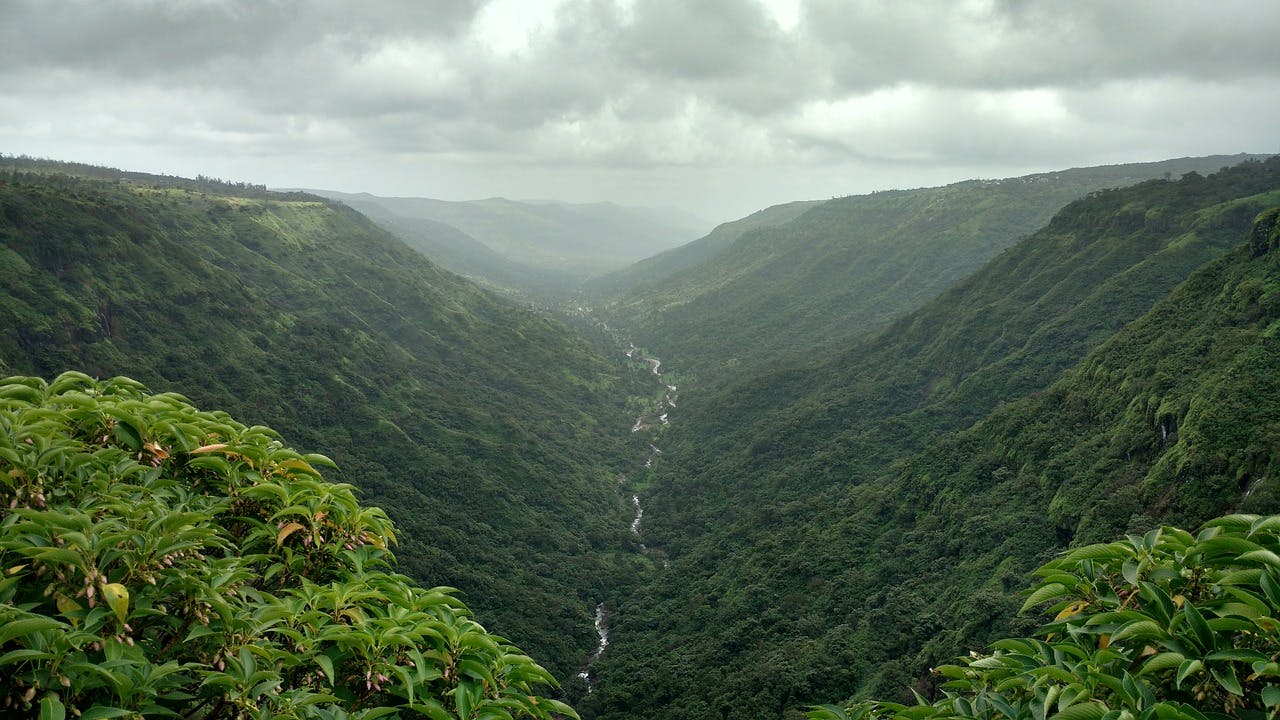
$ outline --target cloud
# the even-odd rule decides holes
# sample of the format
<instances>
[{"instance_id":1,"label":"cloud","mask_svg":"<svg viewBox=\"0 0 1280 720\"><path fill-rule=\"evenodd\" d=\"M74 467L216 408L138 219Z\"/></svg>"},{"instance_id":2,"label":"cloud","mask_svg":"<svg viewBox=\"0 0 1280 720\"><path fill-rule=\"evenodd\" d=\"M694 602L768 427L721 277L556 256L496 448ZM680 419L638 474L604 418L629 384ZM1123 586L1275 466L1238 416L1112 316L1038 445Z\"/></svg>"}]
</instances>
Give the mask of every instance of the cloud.
<instances>
[{"instance_id":1,"label":"cloud","mask_svg":"<svg viewBox=\"0 0 1280 720\"><path fill-rule=\"evenodd\" d=\"M378 168L391 168L402 195L428 192L410 167L432 165L431 178L464 171L481 183L481 167L519 179L560 172L578 179L593 171L600 182L575 181L576 192L601 193L633 183L639 171L732 181L734 168L774 169L785 201L785 173L827 173L833 182L862 173L897 182L896 166L937 178L937 167L988 175L1000 168L1048 167L1214 152L1275 149L1280 75L1280 4L1264 0L1039 3L1022 0L925 0L909 3L838 0L410 0L371 3L234 0L0 0L0 148L10 152L96 152L90 159L149 157L156 164L234 163L246 173L334 167L331 177L379 177ZM523 194L544 196L545 180Z\"/></svg>"}]
</instances>

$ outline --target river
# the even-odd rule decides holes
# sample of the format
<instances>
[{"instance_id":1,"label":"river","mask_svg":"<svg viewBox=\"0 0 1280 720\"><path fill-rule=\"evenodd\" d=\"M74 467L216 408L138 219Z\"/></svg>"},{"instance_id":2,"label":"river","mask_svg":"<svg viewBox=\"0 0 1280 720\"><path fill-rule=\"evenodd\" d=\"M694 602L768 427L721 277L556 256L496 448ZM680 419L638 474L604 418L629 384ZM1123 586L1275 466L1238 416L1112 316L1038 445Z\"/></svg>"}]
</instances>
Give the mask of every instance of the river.
<instances>
[{"instance_id":1,"label":"river","mask_svg":"<svg viewBox=\"0 0 1280 720\"><path fill-rule=\"evenodd\" d=\"M642 432L669 423L669 410L675 409L678 389L676 385L666 383L660 370L662 363L658 358L646 357L634 344L630 344L625 357L649 365L652 375L666 390L657 408L639 414L631 428L632 433ZM577 675L586 683L588 693L593 692L594 681L590 673L590 665L600 657L609 645L609 612L603 601L595 607L595 628L598 638L597 646ZM630 500L634 513L630 526L631 533L639 540L642 536L642 521L644 510L639 492L630 491ZM654 442L650 442L642 464L645 470L652 468L655 458L663 453ZM618 477L619 487L625 491L629 479L625 474ZM640 540L639 545L640 551L648 555L648 547Z\"/></svg>"}]
</instances>

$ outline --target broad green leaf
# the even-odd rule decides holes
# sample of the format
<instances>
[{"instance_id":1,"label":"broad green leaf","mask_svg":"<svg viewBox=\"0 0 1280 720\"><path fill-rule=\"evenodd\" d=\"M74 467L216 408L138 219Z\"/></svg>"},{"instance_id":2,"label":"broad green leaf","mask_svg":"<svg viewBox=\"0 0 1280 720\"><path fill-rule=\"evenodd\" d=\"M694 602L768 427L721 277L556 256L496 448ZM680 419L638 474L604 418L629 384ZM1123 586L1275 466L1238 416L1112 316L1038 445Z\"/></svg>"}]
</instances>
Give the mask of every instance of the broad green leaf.
<instances>
[{"instance_id":1,"label":"broad green leaf","mask_svg":"<svg viewBox=\"0 0 1280 720\"><path fill-rule=\"evenodd\" d=\"M1186 660L1182 654L1174 652L1164 652L1150 657L1142 666L1138 674L1143 675L1179 667Z\"/></svg>"},{"instance_id":2,"label":"broad green leaf","mask_svg":"<svg viewBox=\"0 0 1280 720\"><path fill-rule=\"evenodd\" d=\"M1049 583L1038 588L1029 596L1018 612L1022 613L1046 601L1068 595L1072 592L1066 585L1059 583Z\"/></svg>"},{"instance_id":3,"label":"broad green leaf","mask_svg":"<svg viewBox=\"0 0 1280 720\"><path fill-rule=\"evenodd\" d=\"M443 705L434 699L429 699L423 702L416 703L409 705L409 708L434 720L458 720L457 716L445 709Z\"/></svg>"},{"instance_id":4,"label":"broad green leaf","mask_svg":"<svg viewBox=\"0 0 1280 720\"><path fill-rule=\"evenodd\" d=\"M1122 574L1128 583L1136 586L1139 580L1139 563L1135 560L1131 558L1122 563Z\"/></svg>"},{"instance_id":5,"label":"broad green leaf","mask_svg":"<svg viewBox=\"0 0 1280 720\"><path fill-rule=\"evenodd\" d=\"M1280 556L1269 550L1262 549L1244 553L1238 556L1239 561L1247 561L1264 563L1273 568L1280 569Z\"/></svg>"},{"instance_id":6,"label":"broad green leaf","mask_svg":"<svg viewBox=\"0 0 1280 720\"><path fill-rule=\"evenodd\" d=\"M558 700L548 698L541 701L551 707L552 711L571 718L578 719L579 715L572 707Z\"/></svg>"},{"instance_id":7,"label":"broad green leaf","mask_svg":"<svg viewBox=\"0 0 1280 720\"><path fill-rule=\"evenodd\" d=\"M1215 665L1210 667L1210 671L1214 677L1222 687L1232 694L1239 696L1243 696L1243 690L1233 668L1226 666L1219 667Z\"/></svg>"},{"instance_id":8,"label":"broad green leaf","mask_svg":"<svg viewBox=\"0 0 1280 720\"><path fill-rule=\"evenodd\" d=\"M1050 717L1049 720L1100 720L1109 710L1108 706L1096 701L1088 701L1072 705Z\"/></svg>"},{"instance_id":9,"label":"broad green leaf","mask_svg":"<svg viewBox=\"0 0 1280 720\"><path fill-rule=\"evenodd\" d=\"M1215 646L1215 636L1203 617L1190 601L1183 602L1182 611L1188 626L1194 635L1195 640L1200 648L1205 652L1212 651Z\"/></svg>"},{"instance_id":10,"label":"broad green leaf","mask_svg":"<svg viewBox=\"0 0 1280 720\"><path fill-rule=\"evenodd\" d=\"M1115 643L1132 637L1145 638L1154 638L1167 637L1168 633L1157 622L1150 620L1142 620L1127 624L1111 635L1111 642Z\"/></svg>"},{"instance_id":11,"label":"broad green leaf","mask_svg":"<svg viewBox=\"0 0 1280 720\"><path fill-rule=\"evenodd\" d=\"M1269 660L1269 656L1255 650L1243 648L1237 648L1218 651L1210 654L1204 658L1209 661L1223 660L1247 662L1251 663L1261 661L1265 662Z\"/></svg>"},{"instance_id":12,"label":"broad green leaf","mask_svg":"<svg viewBox=\"0 0 1280 720\"><path fill-rule=\"evenodd\" d=\"M32 633L48 630L69 628L68 624L46 617L30 617L22 619L6 621L0 628L0 645L15 638Z\"/></svg>"},{"instance_id":13,"label":"broad green leaf","mask_svg":"<svg viewBox=\"0 0 1280 720\"><path fill-rule=\"evenodd\" d=\"M1198 659L1188 659L1182 663L1178 671L1175 681L1175 687L1181 688L1181 685L1185 679L1199 672L1203 669L1203 663Z\"/></svg>"},{"instance_id":14,"label":"broad green leaf","mask_svg":"<svg viewBox=\"0 0 1280 720\"><path fill-rule=\"evenodd\" d=\"M1269 685L1262 690L1261 696L1264 703L1267 707L1273 707L1280 704L1280 687Z\"/></svg>"},{"instance_id":15,"label":"broad green leaf","mask_svg":"<svg viewBox=\"0 0 1280 720\"><path fill-rule=\"evenodd\" d=\"M1274 574L1269 569L1264 569L1261 574L1260 580L1260 584L1267 599L1273 607L1280 608L1280 583L1275 578Z\"/></svg>"},{"instance_id":16,"label":"broad green leaf","mask_svg":"<svg viewBox=\"0 0 1280 720\"><path fill-rule=\"evenodd\" d=\"M136 425L132 422L121 419L117 419L113 430L117 439L128 448L135 451L140 449L142 446L141 434Z\"/></svg>"},{"instance_id":17,"label":"broad green leaf","mask_svg":"<svg viewBox=\"0 0 1280 720\"><path fill-rule=\"evenodd\" d=\"M0 657L0 667L11 664L28 661L51 659L55 657L54 653L39 649L23 648L10 651Z\"/></svg>"},{"instance_id":18,"label":"broad green leaf","mask_svg":"<svg viewBox=\"0 0 1280 720\"><path fill-rule=\"evenodd\" d=\"M334 685L334 666L332 660L326 654L320 653L315 655L315 660L325 675L330 685Z\"/></svg>"},{"instance_id":19,"label":"broad green leaf","mask_svg":"<svg viewBox=\"0 0 1280 720\"><path fill-rule=\"evenodd\" d=\"M1258 515L1242 514L1231 514L1216 518L1205 523L1205 528L1213 528L1226 529L1230 531L1247 533L1258 518Z\"/></svg>"},{"instance_id":20,"label":"broad green leaf","mask_svg":"<svg viewBox=\"0 0 1280 720\"><path fill-rule=\"evenodd\" d=\"M59 697L57 693L49 693L44 696L40 703L39 720L65 720L66 716L66 709Z\"/></svg>"},{"instance_id":21,"label":"broad green leaf","mask_svg":"<svg viewBox=\"0 0 1280 720\"><path fill-rule=\"evenodd\" d=\"M1205 556L1226 555L1237 556L1264 549L1256 543L1237 536L1218 536L1196 544L1196 549L1200 550Z\"/></svg>"},{"instance_id":22,"label":"broad green leaf","mask_svg":"<svg viewBox=\"0 0 1280 720\"><path fill-rule=\"evenodd\" d=\"M1273 515L1258 518L1251 526L1249 530L1249 535L1252 536L1261 533L1266 533L1275 534L1280 533L1280 515Z\"/></svg>"},{"instance_id":23,"label":"broad green leaf","mask_svg":"<svg viewBox=\"0 0 1280 720\"><path fill-rule=\"evenodd\" d=\"M1102 543L1084 546L1067 552L1063 558L1067 562L1079 562L1085 560L1111 560L1129 557L1133 554L1133 550L1123 543L1114 542L1112 543Z\"/></svg>"}]
</instances>

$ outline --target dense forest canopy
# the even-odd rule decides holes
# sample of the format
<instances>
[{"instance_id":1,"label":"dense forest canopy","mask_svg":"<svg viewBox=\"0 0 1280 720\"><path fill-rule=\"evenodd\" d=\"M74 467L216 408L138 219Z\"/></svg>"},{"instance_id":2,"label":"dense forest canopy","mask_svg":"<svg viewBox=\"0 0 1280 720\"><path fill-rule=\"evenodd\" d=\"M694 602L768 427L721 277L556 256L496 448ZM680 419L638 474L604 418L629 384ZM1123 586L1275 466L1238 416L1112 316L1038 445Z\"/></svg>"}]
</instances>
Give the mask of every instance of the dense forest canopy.
<instances>
[{"instance_id":1,"label":"dense forest canopy","mask_svg":"<svg viewBox=\"0 0 1280 720\"><path fill-rule=\"evenodd\" d=\"M628 508L612 484L617 471L643 448L628 432L631 416L627 398L648 390L643 368L595 350L584 337L545 315L503 300L439 268L347 207L312 196L242 194L237 186L148 176L6 160L0 166L0 367L6 372L50 378L71 367L99 378L125 374L158 391L178 391L203 406L221 407L252 424L270 425L295 446L321 449L340 463L334 478L360 486L367 501L386 508L402 531L401 570L427 585L454 585L490 627L535 654L561 679L570 677L595 643L591 617L601 588L625 571Z\"/></svg>"},{"instance_id":2,"label":"dense forest canopy","mask_svg":"<svg viewBox=\"0 0 1280 720\"><path fill-rule=\"evenodd\" d=\"M1010 632L1030 631L1014 614L1025 574L1061 547L1149 529L1166 520L1193 526L1242 503L1256 513L1277 509L1274 419L1279 412L1270 332L1280 309L1269 304L1277 258L1246 249L1256 217L1280 203L1280 159L1172 181L1159 180L1082 199L943 296L870 338L808 366L746 376L723 390L685 403L656 464L646 519L649 544L668 557L670 568L627 599L614 626L614 648L601 665L601 689L581 709L602 717L799 716L806 702L833 701L860 691L893 696L928 668Z\"/></svg>"}]
</instances>

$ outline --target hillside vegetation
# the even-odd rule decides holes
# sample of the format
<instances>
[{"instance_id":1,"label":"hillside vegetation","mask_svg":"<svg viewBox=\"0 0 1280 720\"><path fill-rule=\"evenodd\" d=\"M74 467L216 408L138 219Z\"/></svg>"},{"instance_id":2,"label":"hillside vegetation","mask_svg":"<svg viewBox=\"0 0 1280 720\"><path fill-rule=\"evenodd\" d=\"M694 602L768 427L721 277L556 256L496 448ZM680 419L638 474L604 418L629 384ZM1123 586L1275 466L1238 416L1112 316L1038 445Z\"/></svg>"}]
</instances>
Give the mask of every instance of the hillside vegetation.
<instances>
[{"instance_id":1,"label":"hillside vegetation","mask_svg":"<svg viewBox=\"0 0 1280 720\"><path fill-rule=\"evenodd\" d=\"M846 708L827 704L808 713L811 720L919 720L990 717L1052 720L1131 718L1138 720L1196 720L1271 717L1280 705L1280 646L1275 619L1280 609L1279 517L1235 514L1212 520L1196 535L1169 525L1118 541L1082 546L1041 567L1023 610L1050 602L1047 611L1055 616L1031 637L997 639L990 653L974 653L932 670L934 686L910 704L865 700Z\"/></svg>"},{"instance_id":2,"label":"hillside vegetation","mask_svg":"<svg viewBox=\"0 0 1280 720\"><path fill-rule=\"evenodd\" d=\"M642 260L623 269L590 280L585 286L592 297L605 296L656 284L678 273L706 262L728 248L744 234L753 229L780 225L791 221L823 201L796 201L766 208L740 219L723 223L701 238Z\"/></svg>"},{"instance_id":3,"label":"hillside vegetation","mask_svg":"<svg viewBox=\"0 0 1280 720\"><path fill-rule=\"evenodd\" d=\"M80 373L65 373L52 382L17 376L0 381L0 598L0 663L6 675L0 694L4 717L99 718L125 717L367 719L403 712L442 720L483 717L501 720L574 716L570 708L536 692L556 684L550 674L501 638L487 633L449 588L422 589L393 571L393 529L382 510L358 505L351 486L326 482L317 468L333 465L327 457L286 449L268 427L247 427L223 413L199 411L178 394L151 394L127 377L97 382Z\"/></svg>"},{"instance_id":4,"label":"hillside vegetation","mask_svg":"<svg viewBox=\"0 0 1280 720\"><path fill-rule=\"evenodd\" d=\"M759 369L781 358L807 359L844 345L849 339L874 332L957 283L1024 236L1040 228L1065 204L1093 191L1191 171L1208 172L1242 161L1246 156L1221 156L1140 164L1082 168L1001 180L973 180L937 188L889 191L832 200L811 208L791 221L752 229L706 261L657 283L627 291L603 308L607 317L631 330L639 342L661 350L671 366L696 375L703 386L717 384L732 374Z\"/></svg>"},{"instance_id":5,"label":"hillside vegetation","mask_svg":"<svg viewBox=\"0 0 1280 720\"><path fill-rule=\"evenodd\" d=\"M1156 181L1079 200L952 291L881 333L816 366L753 376L722 392L684 405L657 464L646 516L647 538L671 563L651 584L620 602L611 653L601 665L601 687L583 710L598 717L799 717L805 702L832 702L860 690L889 694L911 685L926 669L1005 633L1031 630L1012 619L1025 573L1066 545L1151 529L1168 520L1191 525L1237 507L1265 513L1279 509L1276 422L1280 409L1272 335L1280 317L1271 293L1280 271L1266 241L1242 246L1258 213L1280 203L1280 158L1174 182ZM1253 237L1271 237L1267 214Z\"/></svg>"},{"instance_id":6,"label":"hillside vegetation","mask_svg":"<svg viewBox=\"0 0 1280 720\"><path fill-rule=\"evenodd\" d=\"M593 647L592 608L619 568L613 554L625 538L629 513L613 486L618 464L629 457L628 369L599 356L565 326L507 303L434 265L353 211L313 196L273 194L241 186L119 173L97 168L7 160L0 172L0 370L49 378L71 367L101 378L125 374L158 391L178 391L203 406L222 407L247 423L271 425L293 446L325 450L341 467L334 477L357 485L367 501L386 508L401 530L400 568L426 585L454 585L487 626L518 643L564 679Z\"/></svg>"}]
</instances>

